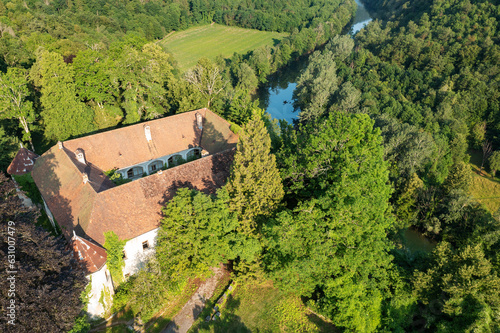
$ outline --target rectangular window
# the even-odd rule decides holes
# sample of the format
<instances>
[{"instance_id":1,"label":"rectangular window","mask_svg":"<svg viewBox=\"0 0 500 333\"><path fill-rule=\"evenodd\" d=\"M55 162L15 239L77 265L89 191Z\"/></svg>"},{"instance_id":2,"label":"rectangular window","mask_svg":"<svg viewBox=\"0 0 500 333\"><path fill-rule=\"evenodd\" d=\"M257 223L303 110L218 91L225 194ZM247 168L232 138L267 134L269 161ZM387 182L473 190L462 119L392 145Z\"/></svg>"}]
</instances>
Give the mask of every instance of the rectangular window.
<instances>
[{"instance_id":1,"label":"rectangular window","mask_svg":"<svg viewBox=\"0 0 500 333\"><path fill-rule=\"evenodd\" d=\"M143 250L145 250L149 248L149 244L148 241L146 241L142 243Z\"/></svg>"},{"instance_id":2,"label":"rectangular window","mask_svg":"<svg viewBox=\"0 0 500 333\"><path fill-rule=\"evenodd\" d=\"M123 253L122 257L125 261L127 258L125 251L122 251L122 255Z\"/></svg>"}]
</instances>

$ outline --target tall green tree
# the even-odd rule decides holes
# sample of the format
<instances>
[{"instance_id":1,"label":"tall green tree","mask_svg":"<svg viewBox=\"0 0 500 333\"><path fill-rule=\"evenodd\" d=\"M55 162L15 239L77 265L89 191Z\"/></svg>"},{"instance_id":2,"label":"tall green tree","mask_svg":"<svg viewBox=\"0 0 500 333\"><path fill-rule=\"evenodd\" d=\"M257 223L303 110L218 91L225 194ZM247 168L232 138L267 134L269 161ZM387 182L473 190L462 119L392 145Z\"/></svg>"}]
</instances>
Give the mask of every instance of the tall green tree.
<instances>
[{"instance_id":1,"label":"tall green tree","mask_svg":"<svg viewBox=\"0 0 500 333\"><path fill-rule=\"evenodd\" d=\"M222 69L216 64L206 58L201 58L195 67L187 72L184 76L185 80L197 90L203 97L206 103L206 107L210 108L216 98L223 93L228 83L222 74Z\"/></svg>"},{"instance_id":2,"label":"tall green tree","mask_svg":"<svg viewBox=\"0 0 500 333\"><path fill-rule=\"evenodd\" d=\"M269 215L275 210L285 194L276 164L276 158L271 152L271 140L263 119L263 110L255 109L251 118L243 127L239 135L239 140L232 167L231 175L227 187L230 198L230 209L237 213L238 218L241 222L241 230L246 233L253 233L257 228L255 217Z\"/></svg>"},{"instance_id":3,"label":"tall green tree","mask_svg":"<svg viewBox=\"0 0 500 333\"><path fill-rule=\"evenodd\" d=\"M88 133L95 129L92 110L77 98L76 93L76 88L74 80L74 71L72 67L64 62L63 57L59 54L42 49L37 50L37 59L35 64L31 70L30 75L36 86L40 87L41 95L40 100L43 108L41 114L45 128L45 136L50 139L55 140L65 140L72 136L76 136Z\"/></svg>"},{"instance_id":4,"label":"tall green tree","mask_svg":"<svg viewBox=\"0 0 500 333\"><path fill-rule=\"evenodd\" d=\"M361 332L374 331L380 325L382 301L388 296L388 271L391 267L391 258L388 253L391 247L386 236L394 222L389 213L389 199L391 191L388 181L387 165L383 158L380 131L373 128L373 121L366 115L334 112L327 117L303 126L293 135L287 134L280 155L281 170L290 194L287 201L292 209L281 212L275 220L267 224L264 230L267 240L265 260L266 266L280 286L295 293L313 299L312 305L339 325Z\"/></svg>"},{"instance_id":5,"label":"tall green tree","mask_svg":"<svg viewBox=\"0 0 500 333\"><path fill-rule=\"evenodd\" d=\"M169 81L173 80L172 67L170 64L170 56L161 49L157 44L150 43L144 45L141 50L130 46L125 46L120 50L115 63L116 67L112 77L116 78L119 83L119 87L122 91L121 98L121 105L125 112L125 123L134 123L144 119L154 119L168 112L169 107L165 98L165 86Z\"/></svg>"},{"instance_id":6,"label":"tall green tree","mask_svg":"<svg viewBox=\"0 0 500 333\"><path fill-rule=\"evenodd\" d=\"M497 272L493 270L492 264L485 255L481 245L467 246L455 251L449 243L443 242L437 246L433 253L433 262L431 267L426 271L415 272L414 293L425 306L419 315L426 321L425 328L430 331L449 332L494 332L500 329L500 318L496 315L500 309L500 279Z\"/></svg>"},{"instance_id":7,"label":"tall green tree","mask_svg":"<svg viewBox=\"0 0 500 333\"><path fill-rule=\"evenodd\" d=\"M339 84L337 74L337 67L334 58L333 52L328 49L322 52L316 50L310 58L308 65L299 78L297 82L297 87L294 93L296 101L295 106L301 109L299 116L301 120L305 121L318 119L325 113L331 104L332 96L337 90Z\"/></svg>"},{"instance_id":8,"label":"tall green tree","mask_svg":"<svg viewBox=\"0 0 500 333\"><path fill-rule=\"evenodd\" d=\"M489 158L489 165L493 176L495 176L497 171L500 170L500 151L494 151Z\"/></svg>"},{"instance_id":9,"label":"tall green tree","mask_svg":"<svg viewBox=\"0 0 500 333\"><path fill-rule=\"evenodd\" d=\"M2 73L0 76L0 119L19 119L20 127L24 130L22 141L29 141L32 150L34 151L34 147L31 138L30 125L35 119L35 114L32 103L28 98L31 95L28 87L27 72L25 69L9 67L6 73Z\"/></svg>"},{"instance_id":10,"label":"tall green tree","mask_svg":"<svg viewBox=\"0 0 500 333\"><path fill-rule=\"evenodd\" d=\"M166 272L184 277L205 273L211 268L222 262L234 259L234 246L238 244L236 230L238 226L238 221L234 213L230 212L227 205L228 199L227 192L223 189L219 190L216 196L207 195L195 190L191 190L186 187L178 190L173 199L169 201L163 210L164 215L158 236L156 250L157 259Z\"/></svg>"}]
</instances>

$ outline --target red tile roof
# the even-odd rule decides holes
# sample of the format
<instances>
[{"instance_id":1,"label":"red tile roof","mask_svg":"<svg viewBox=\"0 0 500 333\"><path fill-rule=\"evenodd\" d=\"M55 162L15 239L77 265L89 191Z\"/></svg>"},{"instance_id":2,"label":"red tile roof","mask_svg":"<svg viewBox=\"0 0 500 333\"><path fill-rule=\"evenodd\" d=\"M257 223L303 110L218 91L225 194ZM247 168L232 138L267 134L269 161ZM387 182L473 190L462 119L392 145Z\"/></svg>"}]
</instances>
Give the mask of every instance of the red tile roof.
<instances>
[{"instance_id":1,"label":"red tile roof","mask_svg":"<svg viewBox=\"0 0 500 333\"><path fill-rule=\"evenodd\" d=\"M237 144L238 137L230 131L230 125L224 120L207 109L200 109L125 127L101 133L64 142L64 147L73 152L80 148L84 151L86 159L90 161L102 170L107 171L115 168L119 169L168 155L198 146L203 146L202 142L207 145L205 149L212 153L219 152ZM196 113L200 113L203 117L203 131L197 127ZM152 141L148 142L145 133L146 125L150 128Z\"/></svg>"},{"instance_id":2,"label":"red tile roof","mask_svg":"<svg viewBox=\"0 0 500 333\"><path fill-rule=\"evenodd\" d=\"M31 172L34 166L34 162L39 156L31 151L25 148L21 148L16 155L7 169L7 172L12 175L23 175L27 173Z\"/></svg>"},{"instance_id":3,"label":"red tile roof","mask_svg":"<svg viewBox=\"0 0 500 333\"><path fill-rule=\"evenodd\" d=\"M38 158L32 173L35 182L54 217L68 240L72 239L74 231L79 236L100 244L104 244L104 232L113 231L122 239L131 239L158 227L161 216L161 209L179 187L190 187L209 193L222 186L228 177L238 137L231 130L228 122L206 109L202 109L86 137L64 142L62 149L57 145ZM140 163L150 159L187 149L191 144L209 151L211 155L116 187L104 174L103 170ZM83 164L76 159L75 153L78 148L83 149L87 163ZM147 142L144 132L144 124L150 125L153 144ZM196 112L203 114L203 130L199 129L196 122ZM124 164L112 162L118 157L117 150L124 156ZM88 182L84 183L82 174L88 174ZM181 135L182 130L189 132ZM132 139L127 139L129 133Z\"/></svg>"},{"instance_id":4,"label":"red tile roof","mask_svg":"<svg viewBox=\"0 0 500 333\"><path fill-rule=\"evenodd\" d=\"M224 185L229 173L233 157L233 150L226 151L212 155L130 182L100 193L94 205L89 223L84 226L86 234L100 244L104 243L104 232L113 231L122 239L131 239L159 227L162 207L173 197L177 188L186 187L197 189L206 193L215 193L216 189Z\"/></svg>"},{"instance_id":5,"label":"red tile roof","mask_svg":"<svg viewBox=\"0 0 500 333\"><path fill-rule=\"evenodd\" d=\"M78 236L75 233L71 240L71 244L75 258L89 274L93 273L99 270L103 267L106 262L107 258L106 250L90 241Z\"/></svg>"}]
</instances>

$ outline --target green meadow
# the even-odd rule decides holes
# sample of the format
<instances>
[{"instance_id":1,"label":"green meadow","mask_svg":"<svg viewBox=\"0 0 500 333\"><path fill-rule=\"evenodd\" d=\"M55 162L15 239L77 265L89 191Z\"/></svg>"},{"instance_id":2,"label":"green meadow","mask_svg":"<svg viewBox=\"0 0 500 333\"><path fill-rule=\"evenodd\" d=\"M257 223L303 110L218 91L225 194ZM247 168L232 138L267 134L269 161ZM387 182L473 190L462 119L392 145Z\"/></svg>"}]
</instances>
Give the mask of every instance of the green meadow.
<instances>
[{"instance_id":1,"label":"green meadow","mask_svg":"<svg viewBox=\"0 0 500 333\"><path fill-rule=\"evenodd\" d=\"M231 27L215 24L190 28L183 31L171 33L160 42L164 49L173 55L175 59L178 63L179 69L183 72L195 66L197 61L202 57L206 57L213 60L218 56L230 57L235 52L242 54L265 45L272 46L289 34L285 33L269 32L235 27Z\"/></svg>"}]
</instances>

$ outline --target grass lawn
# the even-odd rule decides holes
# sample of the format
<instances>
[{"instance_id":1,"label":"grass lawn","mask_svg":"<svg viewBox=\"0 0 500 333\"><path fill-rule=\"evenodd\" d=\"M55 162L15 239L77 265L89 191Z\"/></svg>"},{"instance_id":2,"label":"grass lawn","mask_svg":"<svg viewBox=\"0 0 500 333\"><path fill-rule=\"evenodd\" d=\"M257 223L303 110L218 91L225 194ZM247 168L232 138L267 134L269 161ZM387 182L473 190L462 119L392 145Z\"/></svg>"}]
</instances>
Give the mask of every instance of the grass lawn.
<instances>
[{"instance_id":1,"label":"grass lawn","mask_svg":"<svg viewBox=\"0 0 500 333\"><path fill-rule=\"evenodd\" d=\"M491 213L495 213L500 207L500 178L498 178L499 172L497 172L497 177L494 177L484 170L480 170L481 160L481 152L475 151L470 151L471 159L471 165L474 172L474 180L470 190L470 195L486 207Z\"/></svg>"},{"instance_id":2,"label":"grass lawn","mask_svg":"<svg viewBox=\"0 0 500 333\"><path fill-rule=\"evenodd\" d=\"M172 53L179 66L180 71L183 72L195 66L197 61L202 57L206 57L213 60L219 55L226 57L232 56L234 52L243 54L249 51L265 45L274 45L284 37L288 35L287 33L268 32L214 24L190 28L184 31L175 32L170 34L159 43L164 47L166 51Z\"/></svg>"},{"instance_id":3,"label":"grass lawn","mask_svg":"<svg viewBox=\"0 0 500 333\"><path fill-rule=\"evenodd\" d=\"M160 333L193 295L204 280L197 278L193 280L190 280L179 294L166 301L162 309L147 323L146 323L144 328L147 333ZM126 322L128 322L134 317L132 312L128 306L125 309L117 313L108 323L108 327L101 323L92 328L94 332L117 333L129 333Z\"/></svg>"},{"instance_id":4,"label":"grass lawn","mask_svg":"<svg viewBox=\"0 0 500 333\"><path fill-rule=\"evenodd\" d=\"M274 287L270 281L257 282L251 281L244 284L237 285L233 293L229 295L226 303L221 310L221 318L208 322L204 319L210 312L220 294L211 301L190 330L189 333L202 332L315 332L338 332L335 326L321 319L303 306L299 298L285 293Z\"/></svg>"}]
</instances>

